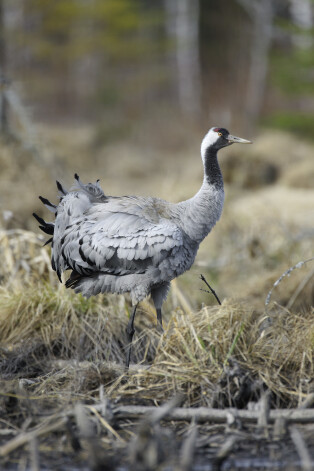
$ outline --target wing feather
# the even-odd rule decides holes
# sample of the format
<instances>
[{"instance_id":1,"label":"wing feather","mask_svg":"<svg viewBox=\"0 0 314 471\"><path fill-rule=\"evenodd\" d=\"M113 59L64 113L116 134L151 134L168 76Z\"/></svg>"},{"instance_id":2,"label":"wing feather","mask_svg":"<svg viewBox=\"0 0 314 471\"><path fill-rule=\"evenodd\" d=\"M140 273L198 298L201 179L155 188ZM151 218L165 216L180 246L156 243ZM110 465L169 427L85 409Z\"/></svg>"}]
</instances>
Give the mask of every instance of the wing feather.
<instances>
[{"instance_id":1,"label":"wing feather","mask_svg":"<svg viewBox=\"0 0 314 471\"><path fill-rule=\"evenodd\" d=\"M176 248L183 245L183 235L181 229L168 219L160 217L157 223L155 214L154 221L150 220L148 208L143 216L143 208L139 205L131 204L128 208L124 205L119 205L115 200L114 203L96 204L90 209L84 213L84 217L76 220L74 224L66 228L63 238L63 246L62 253L68 265L83 273L86 269L119 275L138 273L144 273L149 266L157 267Z\"/></svg>"}]
</instances>

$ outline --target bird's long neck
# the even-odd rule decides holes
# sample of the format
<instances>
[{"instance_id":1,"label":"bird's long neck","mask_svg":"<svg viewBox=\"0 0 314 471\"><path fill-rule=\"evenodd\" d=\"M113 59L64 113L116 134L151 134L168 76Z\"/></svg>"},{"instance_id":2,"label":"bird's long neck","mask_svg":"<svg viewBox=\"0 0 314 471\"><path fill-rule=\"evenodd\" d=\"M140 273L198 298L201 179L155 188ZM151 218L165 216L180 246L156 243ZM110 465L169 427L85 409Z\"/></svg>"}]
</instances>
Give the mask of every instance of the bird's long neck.
<instances>
[{"instance_id":1,"label":"bird's long neck","mask_svg":"<svg viewBox=\"0 0 314 471\"><path fill-rule=\"evenodd\" d=\"M217 150L213 147L209 147L205 152L204 159L204 181L203 186L207 184L207 186L214 186L218 190L222 188L223 190L223 180L221 171L218 162L217 154Z\"/></svg>"},{"instance_id":2,"label":"bird's long neck","mask_svg":"<svg viewBox=\"0 0 314 471\"><path fill-rule=\"evenodd\" d=\"M217 157L217 150L209 147L203 156L204 172L204 176L203 183L199 191L189 200L182 202L183 215L182 216L183 228L194 241L201 242L211 230L221 216L224 200L224 193L223 180Z\"/></svg>"}]
</instances>

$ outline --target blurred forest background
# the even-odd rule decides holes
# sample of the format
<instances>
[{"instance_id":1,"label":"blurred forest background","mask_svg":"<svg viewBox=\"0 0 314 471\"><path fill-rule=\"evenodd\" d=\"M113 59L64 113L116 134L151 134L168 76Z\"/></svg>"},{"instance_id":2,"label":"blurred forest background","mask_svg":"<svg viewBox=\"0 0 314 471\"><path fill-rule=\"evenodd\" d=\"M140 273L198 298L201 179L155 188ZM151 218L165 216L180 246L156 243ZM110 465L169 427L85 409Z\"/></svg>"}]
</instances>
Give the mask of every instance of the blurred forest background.
<instances>
[{"instance_id":1,"label":"blurred forest background","mask_svg":"<svg viewBox=\"0 0 314 471\"><path fill-rule=\"evenodd\" d=\"M34 210L47 217L37 198L41 194L55 201L54 179L58 178L67 186L71 185L74 172L78 172L83 181L100 179L106 194L149 194L176 201L189 197L197 191L203 176L198 147L204 135L212 125L226 127L231 133L255 141L250 148L231 146L220 158L227 187L226 207L222 220L202 249L195 272L210 270L212 280L230 273L231 291L226 278L221 285L226 294L245 294L249 289L242 284L254 272L251 283L258 292L261 266L267 273L267 287L279 269L311 255L313 235L314 63L314 0L306 0L69 0L0 0L0 127L2 136L0 149L2 226L8 229L24 228L38 231L31 215ZM252 268L246 267L239 277L239 260L253 260Z\"/></svg>"},{"instance_id":2,"label":"blurred forest background","mask_svg":"<svg viewBox=\"0 0 314 471\"><path fill-rule=\"evenodd\" d=\"M146 133L153 133L157 122L162 122L169 141L173 139L173 127L185 126L183 137L189 127L204 132L210 123L215 122L250 133L260 123L299 132L313 137L314 79L313 0L301 0L176 0L150 1L142 0L0 0L0 19L1 37L0 64L2 78L11 80L35 122L58 124L92 123L104 142L135 133L137 140L142 138L144 125ZM7 118L2 104L1 127L5 128Z\"/></svg>"}]
</instances>

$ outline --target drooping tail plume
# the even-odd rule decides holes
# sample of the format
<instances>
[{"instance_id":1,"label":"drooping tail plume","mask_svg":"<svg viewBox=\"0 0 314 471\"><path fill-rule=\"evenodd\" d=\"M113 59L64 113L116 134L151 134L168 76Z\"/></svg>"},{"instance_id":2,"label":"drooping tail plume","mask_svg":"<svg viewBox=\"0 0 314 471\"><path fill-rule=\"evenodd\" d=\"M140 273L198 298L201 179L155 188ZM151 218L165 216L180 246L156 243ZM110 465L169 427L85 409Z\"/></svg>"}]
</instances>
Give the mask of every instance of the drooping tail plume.
<instances>
[{"instance_id":1,"label":"drooping tail plume","mask_svg":"<svg viewBox=\"0 0 314 471\"><path fill-rule=\"evenodd\" d=\"M47 222L42 218L35 213L33 213L34 218L38 221L40 225L39 228L44 232L49 235L53 235L54 231L54 223Z\"/></svg>"},{"instance_id":2,"label":"drooping tail plume","mask_svg":"<svg viewBox=\"0 0 314 471\"><path fill-rule=\"evenodd\" d=\"M56 213L56 210L57 206L49 201L49 200L41 196L39 196L39 198L44 205L45 205L47 209L53 213Z\"/></svg>"},{"instance_id":3,"label":"drooping tail plume","mask_svg":"<svg viewBox=\"0 0 314 471\"><path fill-rule=\"evenodd\" d=\"M59 191L61 195L65 196L68 192L64 189L59 181L56 181L56 184Z\"/></svg>"}]
</instances>

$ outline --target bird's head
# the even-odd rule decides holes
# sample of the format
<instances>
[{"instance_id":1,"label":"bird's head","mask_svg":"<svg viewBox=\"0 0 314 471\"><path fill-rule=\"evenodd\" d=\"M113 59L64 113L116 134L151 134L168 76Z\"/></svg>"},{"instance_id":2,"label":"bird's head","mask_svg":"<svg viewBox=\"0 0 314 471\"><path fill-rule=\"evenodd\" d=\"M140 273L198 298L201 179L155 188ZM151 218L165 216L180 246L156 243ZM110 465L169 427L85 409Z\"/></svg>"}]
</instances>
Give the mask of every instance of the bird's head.
<instances>
[{"instance_id":1,"label":"bird's head","mask_svg":"<svg viewBox=\"0 0 314 471\"><path fill-rule=\"evenodd\" d=\"M217 151L222 148L230 145L236 143L248 144L252 143L251 141L234 136L229 133L229 131L224 128L212 127L205 136L202 142L201 147L201 154L203 159L205 159L206 150L210 148Z\"/></svg>"}]
</instances>

